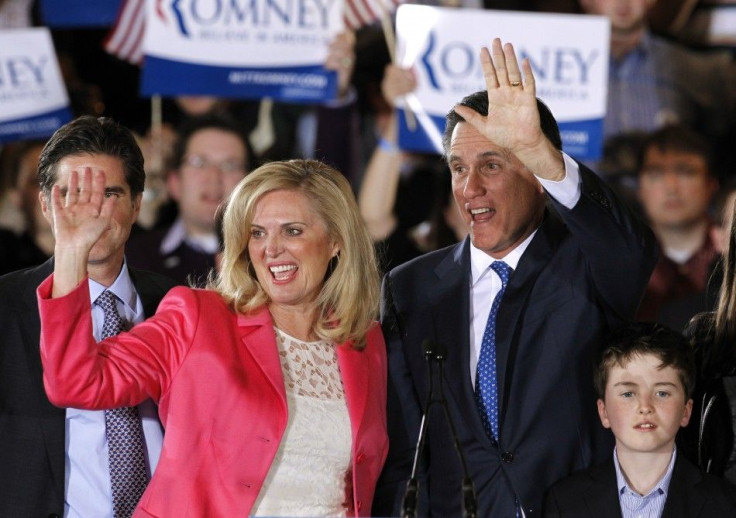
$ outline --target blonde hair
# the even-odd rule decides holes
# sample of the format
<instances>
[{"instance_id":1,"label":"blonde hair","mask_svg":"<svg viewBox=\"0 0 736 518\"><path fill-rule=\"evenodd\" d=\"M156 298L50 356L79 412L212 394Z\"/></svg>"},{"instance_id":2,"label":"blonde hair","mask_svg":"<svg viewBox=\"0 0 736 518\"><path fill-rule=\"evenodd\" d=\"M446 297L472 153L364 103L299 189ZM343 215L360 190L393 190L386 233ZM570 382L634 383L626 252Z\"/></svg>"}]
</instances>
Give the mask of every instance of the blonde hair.
<instances>
[{"instance_id":1,"label":"blonde hair","mask_svg":"<svg viewBox=\"0 0 736 518\"><path fill-rule=\"evenodd\" d=\"M723 270L723 276L715 312L715 337L717 341L725 343L733 344L736 337L736 305L736 225L736 205L734 205L731 216L731 221L732 227L729 235L728 248L724 253L722 258Z\"/></svg>"},{"instance_id":2,"label":"blonde hair","mask_svg":"<svg viewBox=\"0 0 736 518\"><path fill-rule=\"evenodd\" d=\"M268 296L257 280L248 250L248 245L255 208L260 199L269 192L284 190L301 192L310 200L313 208L326 225L330 239L338 243L340 251L330 264L326 278L317 299L318 314L312 328L317 337L337 343L354 340L354 348L361 349L365 344L365 335L377 317L380 279L374 247L362 220L350 185L343 175L334 169L316 160L288 160L268 163L251 172L236 186L225 207L223 221L224 250L220 270L209 286L220 294L238 313L251 313L269 302Z\"/></svg>"}]
</instances>

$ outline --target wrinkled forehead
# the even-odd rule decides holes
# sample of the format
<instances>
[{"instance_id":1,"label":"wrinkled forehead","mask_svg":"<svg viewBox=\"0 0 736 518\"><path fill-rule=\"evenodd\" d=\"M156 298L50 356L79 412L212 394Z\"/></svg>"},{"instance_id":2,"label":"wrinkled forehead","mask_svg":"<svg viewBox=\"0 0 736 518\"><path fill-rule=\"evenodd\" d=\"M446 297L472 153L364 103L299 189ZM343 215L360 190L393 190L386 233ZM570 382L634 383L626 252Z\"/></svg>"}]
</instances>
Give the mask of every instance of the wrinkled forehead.
<instances>
[{"instance_id":1,"label":"wrinkled forehead","mask_svg":"<svg viewBox=\"0 0 736 518\"><path fill-rule=\"evenodd\" d=\"M511 162L519 161L509 150L498 145L479 132L470 124L466 122L462 122L457 124L453 131L447 156L447 162L452 163L456 161L468 162L485 159L489 157L498 157Z\"/></svg>"}]
</instances>

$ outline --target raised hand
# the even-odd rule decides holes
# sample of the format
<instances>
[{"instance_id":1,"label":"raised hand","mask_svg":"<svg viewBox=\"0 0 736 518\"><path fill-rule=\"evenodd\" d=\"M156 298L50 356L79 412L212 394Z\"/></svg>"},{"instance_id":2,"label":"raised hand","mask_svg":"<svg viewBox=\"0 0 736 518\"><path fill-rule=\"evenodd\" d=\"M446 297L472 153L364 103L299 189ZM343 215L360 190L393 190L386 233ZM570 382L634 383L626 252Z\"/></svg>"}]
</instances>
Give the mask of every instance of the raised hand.
<instances>
[{"instance_id":1,"label":"raised hand","mask_svg":"<svg viewBox=\"0 0 736 518\"><path fill-rule=\"evenodd\" d=\"M520 70L512 43L502 44L500 38L494 38L490 52L486 47L481 49L480 59L483 70L489 104L488 114L484 116L467 107L457 105L454 110L489 140L515 154L523 164L535 174L544 178L559 179L564 176L564 164L560 155L544 135L541 129L536 97L536 86L530 63L525 59Z\"/></svg>"},{"instance_id":2,"label":"raised hand","mask_svg":"<svg viewBox=\"0 0 736 518\"><path fill-rule=\"evenodd\" d=\"M105 173L99 170L93 173L88 167L81 171L70 171L66 194L63 200L60 185L55 185L51 190L51 204L53 216L53 224L57 247L66 248L73 248L80 251L89 251L105 230L109 227L113 208L113 199L105 200Z\"/></svg>"},{"instance_id":3,"label":"raised hand","mask_svg":"<svg viewBox=\"0 0 736 518\"><path fill-rule=\"evenodd\" d=\"M87 264L90 252L93 246L110 226L115 199L105 197L105 173L100 170L93 171L89 168L84 168L81 172L76 170L70 172L64 196L59 185L54 185L51 191L52 224L56 242L54 255L55 261L53 297L63 295L75 287L87 273Z\"/></svg>"},{"instance_id":4,"label":"raised hand","mask_svg":"<svg viewBox=\"0 0 736 518\"><path fill-rule=\"evenodd\" d=\"M394 64L390 64L385 67L383 79L381 83L381 91L386 101L393 107L396 99L415 90L417 86L417 81L414 72L410 69L402 68Z\"/></svg>"}]
</instances>

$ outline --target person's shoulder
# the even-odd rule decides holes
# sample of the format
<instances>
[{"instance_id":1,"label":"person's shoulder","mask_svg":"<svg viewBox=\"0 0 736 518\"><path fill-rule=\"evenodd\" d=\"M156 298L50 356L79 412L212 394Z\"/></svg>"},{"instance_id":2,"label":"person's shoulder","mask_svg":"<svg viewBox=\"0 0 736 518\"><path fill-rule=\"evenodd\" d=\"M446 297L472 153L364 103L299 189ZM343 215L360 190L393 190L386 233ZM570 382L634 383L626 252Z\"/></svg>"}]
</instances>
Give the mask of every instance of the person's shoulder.
<instances>
[{"instance_id":1,"label":"person's shoulder","mask_svg":"<svg viewBox=\"0 0 736 518\"><path fill-rule=\"evenodd\" d=\"M464 241L444 248L426 253L408 261L394 268L389 272L389 276L393 278L422 276L429 272L433 271L438 267L447 261L454 262L459 259L460 255L463 253Z\"/></svg>"},{"instance_id":2,"label":"person's shoulder","mask_svg":"<svg viewBox=\"0 0 736 518\"><path fill-rule=\"evenodd\" d=\"M35 291L36 287L53 272L53 266L50 260L39 265L26 268L7 273L0 277L0 293L5 293L18 295L22 290L31 290Z\"/></svg>"},{"instance_id":3,"label":"person's shoulder","mask_svg":"<svg viewBox=\"0 0 736 518\"><path fill-rule=\"evenodd\" d=\"M616 491L616 477L612 457L604 463L574 472L553 484L545 493L545 511L543 516L589 516L589 508L586 502L592 499L598 505L610 505L615 506L617 502Z\"/></svg>"},{"instance_id":4,"label":"person's shoulder","mask_svg":"<svg viewBox=\"0 0 736 518\"><path fill-rule=\"evenodd\" d=\"M611 458L600 464L576 471L559 480L551 486L549 491L559 494L576 494L583 489L599 481L608 479L613 480L615 485L615 469Z\"/></svg>"},{"instance_id":5,"label":"person's shoulder","mask_svg":"<svg viewBox=\"0 0 736 518\"><path fill-rule=\"evenodd\" d=\"M166 293L176 286L181 286L178 282L165 275L140 268L128 267L133 282L137 288L145 287L146 289L153 290L163 293Z\"/></svg>"},{"instance_id":6,"label":"person's shoulder","mask_svg":"<svg viewBox=\"0 0 736 518\"><path fill-rule=\"evenodd\" d=\"M711 69L720 69L724 67L734 67L732 57L728 51L709 49L695 49L674 41L658 36L651 36L651 48L655 59L664 61L664 64L669 65L673 71L686 71L694 69L699 71ZM694 77L691 72L685 76L691 81ZM667 66L660 69L666 70Z\"/></svg>"},{"instance_id":7,"label":"person's shoulder","mask_svg":"<svg viewBox=\"0 0 736 518\"><path fill-rule=\"evenodd\" d=\"M695 481L693 487L702 497L712 509L728 510L734 513L728 516L736 516L736 486L725 479L710 473L705 473L689 460L683 456L678 456L677 461L679 469L675 472L680 476Z\"/></svg>"}]
</instances>

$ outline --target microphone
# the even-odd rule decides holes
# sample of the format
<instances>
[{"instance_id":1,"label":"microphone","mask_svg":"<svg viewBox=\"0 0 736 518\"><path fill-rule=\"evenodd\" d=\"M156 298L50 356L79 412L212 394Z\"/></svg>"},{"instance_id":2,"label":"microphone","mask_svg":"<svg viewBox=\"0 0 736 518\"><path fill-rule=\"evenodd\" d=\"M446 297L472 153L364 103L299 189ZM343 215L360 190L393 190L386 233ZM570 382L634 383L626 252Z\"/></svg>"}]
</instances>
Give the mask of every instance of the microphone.
<instances>
[{"instance_id":1,"label":"microphone","mask_svg":"<svg viewBox=\"0 0 736 518\"><path fill-rule=\"evenodd\" d=\"M465 518L476 518L478 510L477 497L472 479L469 474L464 454L444 393L444 364L447 354L447 350L444 344L437 343L434 347L435 359L438 365L439 376L438 385L439 399L436 401L441 404L448 424L450 428L455 448L457 452L461 465L463 476L461 489L462 495L462 516Z\"/></svg>"},{"instance_id":2,"label":"microphone","mask_svg":"<svg viewBox=\"0 0 736 518\"><path fill-rule=\"evenodd\" d=\"M463 474L462 486L462 518L477 518L477 498L472 479L469 474L461 444L444 395L444 364L447 354L447 348L442 344L425 339L423 343L429 374L428 391L425 407L425 412L422 418L413 463L411 475L406 488L401 508L401 518L413 518L417 517L418 491L419 485L417 479L418 462L425 445L427 418L433 404L438 403L443 409L445 417L450 428L455 448L458 454ZM432 365L435 361L438 366L438 397L434 399L433 371Z\"/></svg>"},{"instance_id":3,"label":"microphone","mask_svg":"<svg viewBox=\"0 0 736 518\"><path fill-rule=\"evenodd\" d=\"M426 433L426 422L432 402L433 390L433 376L432 361L435 357L434 344L431 340L425 339L422 344L425 354L425 360L427 363L429 376L427 398L425 404L425 412L422 416L417 444L413 461L411 476L407 484L401 506L401 518L416 518L417 514L418 500L418 492L419 486L417 478L418 463L424 448Z\"/></svg>"}]
</instances>

